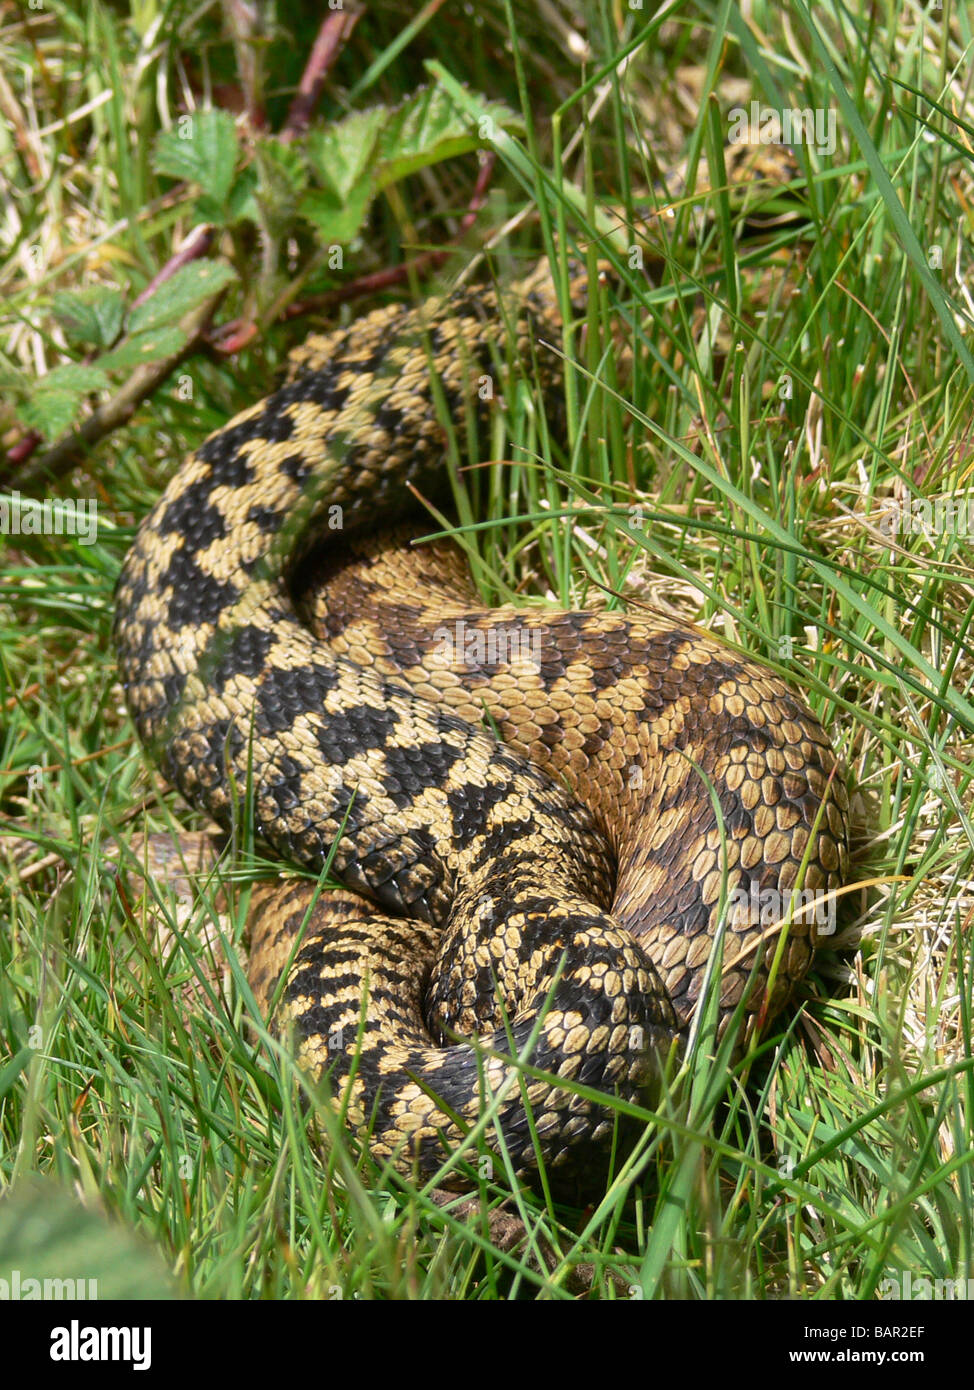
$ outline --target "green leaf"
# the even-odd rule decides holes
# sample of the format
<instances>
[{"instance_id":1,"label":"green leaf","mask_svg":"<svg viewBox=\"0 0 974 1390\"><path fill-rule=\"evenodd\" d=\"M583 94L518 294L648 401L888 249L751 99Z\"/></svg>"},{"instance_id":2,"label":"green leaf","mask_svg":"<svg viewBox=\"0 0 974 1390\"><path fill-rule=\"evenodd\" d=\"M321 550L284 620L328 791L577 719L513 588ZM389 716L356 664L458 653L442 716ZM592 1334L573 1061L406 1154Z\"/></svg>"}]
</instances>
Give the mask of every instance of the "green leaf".
<instances>
[{"instance_id":1,"label":"green leaf","mask_svg":"<svg viewBox=\"0 0 974 1390\"><path fill-rule=\"evenodd\" d=\"M424 88L395 109L381 106L353 114L330 127L314 129L307 138L309 162L317 187L307 191L298 204L298 213L314 225L324 241L345 242L352 239L361 228L372 199L381 189L430 165L472 151L492 139L499 129L523 128L519 117L509 107L480 99L476 125L452 101L442 88Z\"/></svg>"},{"instance_id":2,"label":"green leaf","mask_svg":"<svg viewBox=\"0 0 974 1390\"><path fill-rule=\"evenodd\" d=\"M195 210L195 218L197 222L224 224L229 221L229 217L227 204L207 194L203 194L197 200L194 206Z\"/></svg>"},{"instance_id":3,"label":"green leaf","mask_svg":"<svg viewBox=\"0 0 974 1390\"><path fill-rule=\"evenodd\" d=\"M259 199L267 229L274 235L283 235L297 214L300 201L308 186L309 176L307 156L296 144L286 145L277 140L264 139L257 142L255 153L257 176L256 195Z\"/></svg>"},{"instance_id":4,"label":"green leaf","mask_svg":"<svg viewBox=\"0 0 974 1390\"><path fill-rule=\"evenodd\" d=\"M482 101L478 124L474 125L457 107L443 88L437 86L423 89L389 114L381 134L376 182L378 190L429 165L470 152L490 142L499 129L523 134L523 123L519 115L502 103Z\"/></svg>"},{"instance_id":5,"label":"green leaf","mask_svg":"<svg viewBox=\"0 0 974 1390\"><path fill-rule=\"evenodd\" d=\"M363 224L373 193L371 181L367 180L355 189L346 203L338 200L334 194L325 190L311 190L303 197L299 206L300 215L313 225L324 243L347 243L353 239Z\"/></svg>"},{"instance_id":6,"label":"green leaf","mask_svg":"<svg viewBox=\"0 0 974 1390\"><path fill-rule=\"evenodd\" d=\"M133 310L129 318L128 327L130 334L140 333L177 320L193 308L215 294L237 278L233 269L222 261L200 260L183 266L157 288L150 298Z\"/></svg>"},{"instance_id":7,"label":"green leaf","mask_svg":"<svg viewBox=\"0 0 974 1390\"><path fill-rule=\"evenodd\" d=\"M338 202L347 202L366 181L371 181L371 169L382 129L389 117L389 110L381 106L352 114L345 119L324 128L317 128L309 133L307 140L310 165L320 187L331 193Z\"/></svg>"},{"instance_id":8,"label":"green leaf","mask_svg":"<svg viewBox=\"0 0 974 1390\"><path fill-rule=\"evenodd\" d=\"M107 348L115 341L121 329L124 315L124 300L121 291L104 286L92 286L78 291L60 291L55 294L53 302L53 315L64 331L70 342Z\"/></svg>"},{"instance_id":9,"label":"green leaf","mask_svg":"<svg viewBox=\"0 0 974 1390\"><path fill-rule=\"evenodd\" d=\"M232 117L226 111L210 109L181 117L174 129L161 133L156 141L154 163L157 172L199 185L204 191L206 203L216 210L218 215L210 219L220 221L235 177L238 152L237 135Z\"/></svg>"},{"instance_id":10,"label":"green leaf","mask_svg":"<svg viewBox=\"0 0 974 1390\"><path fill-rule=\"evenodd\" d=\"M22 1072L26 1070L36 1055L36 1051L28 1046L23 1046L0 1070L0 1098L4 1097L13 1090L14 1086Z\"/></svg>"},{"instance_id":11,"label":"green leaf","mask_svg":"<svg viewBox=\"0 0 974 1390\"><path fill-rule=\"evenodd\" d=\"M105 389L110 385L107 374L98 366L75 363L66 363L52 370L39 381L39 387L43 390L65 390L81 394L85 394Z\"/></svg>"},{"instance_id":12,"label":"green leaf","mask_svg":"<svg viewBox=\"0 0 974 1390\"><path fill-rule=\"evenodd\" d=\"M79 392L60 389L49 390L40 385L30 397L19 405L17 411L18 417L29 429L34 430L48 440L56 438L68 430L80 413L83 397Z\"/></svg>"},{"instance_id":13,"label":"green leaf","mask_svg":"<svg viewBox=\"0 0 974 1390\"><path fill-rule=\"evenodd\" d=\"M179 352L188 340L187 334L174 326L164 326L128 337L113 351L100 359L99 364L105 370L129 369L166 358Z\"/></svg>"},{"instance_id":14,"label":"green leaf","mask_svg":"<svg viewBox=\"0 0 974 1390\"><path fill-rule=\"evenodd\" d=\"M250 167L243 170L236 179L226 202L226 220L229 225L244 220L256 223L258 219L255 195L258 181L256 169Z\"/></svg>"},{"instance_id":15,"label":"green leaf","mask_svg":"<svg viewBox=\"0 0 974 1390\"><path fill-rule=\"evenodd\" d=\"M298 204L298 213L314 226L325 243L350 241L360 230L375 192L374 169L375 153L381 129L387 115L385 108L377 107L370 110L354 113L343 121L310 132L307 141L310 165L319 186L305 193Z\"/></svg>"},{"instance_id":16,"label":"green leaf","mask_svg":"<svg viewBox=\"0 0 974 1390\"><path fill-rule=\"evenodd\" d=\"M22 1299L31 1297L100 1299L174 1299L179 1293L159 1253L121 1225L97 1211L87 1210L73 1193L52 1180L39 1178L21 1181L0 1200L0 1279L7 1282L6 1296ZM26 1281L40 1281L36 1287Z\"/></svg>"}]
</instances>

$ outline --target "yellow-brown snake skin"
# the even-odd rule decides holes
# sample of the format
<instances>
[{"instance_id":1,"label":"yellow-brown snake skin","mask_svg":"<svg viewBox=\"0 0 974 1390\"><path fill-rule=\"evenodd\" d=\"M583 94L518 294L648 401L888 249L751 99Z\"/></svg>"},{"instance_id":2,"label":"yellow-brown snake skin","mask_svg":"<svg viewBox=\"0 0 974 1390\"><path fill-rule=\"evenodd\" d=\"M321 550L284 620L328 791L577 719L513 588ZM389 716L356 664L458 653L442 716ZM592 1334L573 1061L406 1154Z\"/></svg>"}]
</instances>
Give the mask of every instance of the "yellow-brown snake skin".
<instances>
[{"instance_id":1,"label":"yellow-brown snake skin","mask_svg":"<svg viewBox=\"0 0 974 1390\"><path fill-rule=\"evenodd\" d=\"M325 892L306 921L314 884L296 880L255 895L250 976L265 1007L292 956L278 1014L296 1034L302 1063L322 1074L377 1158L428 1177L500 1094L486 1143L530 1178L539 1164L581 1186L604 1169L615 1126L610 1109L505 1063L535 1035L531 1066L634 1103L646 1101L656 1058L688 1026L723 905L727 921L722 1008L734 1006L760 953L770 962L776 943L758 903L787 902L796 885L819 895L840 887L847 855L846 797L822 726L780 678L694 628L662 615L481 608L455 555L443 547L410 550L371 533L403 513L410 483L429 496L443 491L445 437L437 406L462 423L476 413L484 438L494 404L477 385L512 359L557 397L561 359L540 344L561 341L553 285L539 273L505 293L469 290L416 307L387 306L296 351L286 384L217 431L183 465L141 527L118 582L115 638L128 702L140 737L188 801L227 827L252 808L257 836L282 858L319 871L334 848L332 873L349 891ZM770 1000L765 969L752 981L747 1010L772 1015L809 964L815 934L805 915L792 922Z\"/></svg>"}]
</instances>

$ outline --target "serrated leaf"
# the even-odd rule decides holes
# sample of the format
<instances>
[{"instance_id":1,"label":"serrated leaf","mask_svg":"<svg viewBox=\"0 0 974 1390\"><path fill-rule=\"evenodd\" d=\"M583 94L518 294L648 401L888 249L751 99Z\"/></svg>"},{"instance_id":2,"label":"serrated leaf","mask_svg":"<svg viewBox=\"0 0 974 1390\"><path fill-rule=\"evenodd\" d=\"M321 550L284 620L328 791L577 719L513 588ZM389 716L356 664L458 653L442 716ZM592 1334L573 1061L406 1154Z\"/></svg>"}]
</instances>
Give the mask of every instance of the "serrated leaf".
<instances>
[{"instance_id":1,"label":"serrated leaf","mask_svg":"<svg viewBox=\"0 0 974 1390\"><path fill-rule=\"evenodd\" d=\"M478 127L458 109L441 88L424 88L395 109L381 106L353 114L338 123L311 131L307 141L310 165L318 187L308 191L301 200L297 211L314 225L324 241L347 242L360 230L372 198L382 189L420 169L478 148L496 129L524 129L518 115L503 103L482 101Z\"/></svg>"},{"instance_id":2,"label":"serrated leaf","mask_svg":"<svg viewBox=\"0 0 974 1390\"><path fill-rule=\"evenodd\" d=\"M133 310L129 318L128 329L133 335L177 320L194 307L212 296L238 277L230 266L221 261L201 260L183 266L157 288L150 298Z\"/></svg>"},{"instance_id":3,"label":"serrated leaf","mask_svg":"<svg viewBox=\"0 0 974 1390\"><path fill-rule=\"evenodd\" d=\"M311 190L302 198L299 208L300 215L313 225L324 243L346 243L352 240L361 228L373 195L371 179L366 179L351 194L347 202L340 202L331 191L320 189Z\"/></svg>"},{"instance_id":4,"label":"serrated leaf","mask_svg":"<svg viewBox=\"0 0 974 1390\"><path fill-rule=\"evenodd\" d=\"M156 140L154 166L159 173L198 184L205 192L207 200L222 212L234 180L238 151L236 128L228 111L209 109L181 117L174 129L161 133Z\"/></svg>"},{"instance_id":5,"label":"serrated leaf","mask_svg":"<svg viewBox=\"0 0 974 1390\"><path fill-rule=\"evenodd\" d=\"M0 1278L7 1283L6 1297L26 1298L141 1299L174 1299L180 1295L159 1253L121 1225L98 1212L85 1209L74 1194L52 1180L36 1178L19 1182L0 1201Z\"/></svg>"},{"instance_id":6,"label":"serrated leaf","mask_svg":"<svg viewBox=\"0 0 974 1390\"><path fill-rule=\"evenodd\" d=\"M355 113L326 128L318 128L308 134L308 150L310 166L319 186L310 190L300 199L298 212L314 226L325 243L351 241L360 229L375 192L374 173L375 152L382 128L388 114L385 108L378 107Z\"/></svg>"},{"instance_id":7,"label":"serrated leaf","mask_svg":"<svg viewBox=\"0 0 974 1390\"><path fill-rule=\"evenodd\" d=\"M102 390L109 386L109 378L99 366L76 363L68 363L55 368L42 378L39 384L41 389L46 390L62 389L81 394Z\"/></svg>"},{"instance_id":8,"label":"serrated leaf","mask_svg":"<svg viewBox=\"0 0 974 1390\"><path fill-rule=\"evenodd\" d=\"M175 355L188 341L186 333L174 326L164 326L126 338L114 351L103 356L98 363L105 370L129 369Z\"/></svg>"},{"instance_id":9,"label":"serrated leaf","mask_svg":"<svg viewBox=\"0 0 974 1390\"><path fill-rule=\"evenodd\" d=\"M225 202L207 194L202 194L195 203L195 220L198 222L215 223L223 225L228 221L227 207Z\"/></svg>"},{"instance_id":10,"label":"serrated leaf","mask_svg":"<svg viewBox=\"0 0 974 1390\"><path fill-rule=\"evenodd\" d=\"M308 149L310 164L320 188L329 191L340 205L348 202L371 176L376 147L390 114L387 108L379 106L362 112L355 112L343 120L324 128L317 128L308 134Z\"/></svg>"},{"instance_id":11,"label":"serrated leaf","mask_svg":"<svg viewBox=\"0 0 974 1390\"><path fill-rule=\"evenodd\" d=\"M379 144L376 182L378 190L431 164L466 153L484 144L497 129L523 131L523 123L517 113L502 103L483 100L478 126L472 125L469 118L460 111L441 87L422 88L411 98L388 113Z\"/></svg>"},{"instance_id":12,"label":"serrated leaf","mask_svg":"<svg viewBox=\"0 0 974 1390\"><path fill-rule=\"evenodd\" d=\"M17 415L26 427L37 432L48 440L56 438L68 430L80 413L83 396L79 393L67 390L48 390L40 386L17 407Z\"/></svg>"},{"instance_id":13,"label":"serrated leaf","mask_svg":"<svg viewBox=\"0 0 974 1390\"><path fill-rule=\"evenodd\" d=\"M226 222L231 225L242 220L256 222L258 213L255 197L257 186L257 173L252 167L243 170L234 183L226 202Z\"/></svg>"},{"instance_id":14,"label":"serrated leaf","mask_svg":"<svg viewBox=\"0 0 974 1390\"><path fill-rule=\"evenodd\" d=\"M255 155L262 191L266 185L276 191L285 189L295 198L307 188L309 176L307 155L297 144L283 144L280 140L265 138L256 142Z\"/></svg>"},{"instance_id":15,"label":"serrated leaf","mask_svg":"<svg viewBox=\"0 0 974 1390\"><path fill-rule=\"evenodd\" d=\"M121 291L105 286L91 286L78 291L61 291L55 294L53 302L53 315L71 342L108 348L120 332L124 314L124 301Z\"/></svg>"},{"instance_id":16,"label":"serrated leaf","mask_svg":"<svg viewBox=\"0 0 974 1390\"><path fill-rule=\"evenodd\" d=\"M271 235L283 236L297 213L300 200L308 185L309 175L306 155L296 145L285 145L273 140L265 139L257 143L255 155L258 177L256 194L262 207L264 223Z\"/></svg>"}]
</instances>

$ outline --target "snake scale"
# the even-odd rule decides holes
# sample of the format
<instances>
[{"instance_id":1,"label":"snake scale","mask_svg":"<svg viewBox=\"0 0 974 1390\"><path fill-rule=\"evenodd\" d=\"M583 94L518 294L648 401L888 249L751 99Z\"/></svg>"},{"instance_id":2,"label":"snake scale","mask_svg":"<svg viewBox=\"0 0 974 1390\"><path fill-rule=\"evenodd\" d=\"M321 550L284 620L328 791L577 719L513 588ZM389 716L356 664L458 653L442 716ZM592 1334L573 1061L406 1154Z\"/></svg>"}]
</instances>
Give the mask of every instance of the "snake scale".
<instances>
[{"instance_id":1,"label":"snake scale","mask_svg":"<svg viewBox=\"0 0 974 1390\"><path fill-rule=\"evenodd\" d=\"M558 1079L643 1102L662 1053L684 1035L703 980L726 889L734 905L728 911L721 1007L730 1011L747 986L750 1018L776 1012L810 961L815 929L801 913L792 921L769 998L766 975L778 934L755 904L802 887L823 894L840 887L847 858L846 796L821 724L775 674L695 628L665 616L481 607L458 556L445 546L414 549L375 530L402 517L410 487L438 496L446 478L443 412L486 430L497 404L477 386L509 362L530 364L548 396L558 396L562 362L543 346L562 331L555 288L542 269L507 290L465 290L415 306L386 306L296 349L282 387L220 428L184 463L142 525L118 580L115 637L127 700L140 738L187 800L228 828L249 810L258 837L280 857L318 872L328 859L341 891L294 879L253 893L250 978L264 1008L288 969L276 1021L294 1034L301 1064L328 1078L346 1122L399 1171L432 1175L492 1102L486 1143L530 1179L539 1165L577 1185L604 1171L616 1127L611 1109L558 1084ZM519 1072L508 1059L528 1048L533 1072Z\"/></svg>"}]
</instances>

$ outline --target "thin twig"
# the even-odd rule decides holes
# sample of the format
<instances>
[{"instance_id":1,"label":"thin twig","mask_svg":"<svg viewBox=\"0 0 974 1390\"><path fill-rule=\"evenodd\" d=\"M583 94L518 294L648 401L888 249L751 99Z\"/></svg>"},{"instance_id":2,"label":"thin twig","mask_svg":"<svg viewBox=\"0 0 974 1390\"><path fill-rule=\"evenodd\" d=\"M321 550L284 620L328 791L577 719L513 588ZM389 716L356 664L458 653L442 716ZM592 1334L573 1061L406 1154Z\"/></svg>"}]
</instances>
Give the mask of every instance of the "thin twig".
<instances>
[{"instance_id":1,"label":"thin twig","mask_svg":"<svg viewBox=\"0 0 974 1390\"><path fill-rule=\"evenodd\" d=\"M136 367L127 381L109 401L95 409L79 428L59 441L22 471L16 479L18 487L26 491L39 487L62 475L84 460L94 444L131 417L138 405L155 391L171 372L196 350L223 294L222 290L188 313L179 323L187 337L185 343L178 351L163 359Z\"/></svg>"},{"instance_id":2,"label":"thin twig","mask_svg":"<svg viewBox=\"0 0 974 1390\"><path fill-rule=\"evenodd\" d=\"M150 298L162 284L169 280L180 269L187 264L206 255L213 243L214 230L211 224L201 222L188 236L179 251L174 254L150 281L143 291L134 300L130 308L136 308Z\"/></svg>"},{"instance_id":3,"label":"thin twig","mask_svg":"<svg viewBox=\"0 0 974 1390\"><path fill-rule=\"evenodd\" d=\"M334 10L321 24L295 95L280 133L280 140L287 142L307 130L327 74L358 21L360 13L353 10Z\"/></svg>"},{"instance_id":4,"label":"thin twig","mask_svg":"<svg viewBox=\"0 0 974 1390\"><path fill-rule=\"evenodd\" d=\"M208 224L200 224L190 235L182 246L160 270L133 302L133 309L147 300L183 266L205 255L212 245L214 229ZM7 452L4 465L0 470L0 479L9 476L25 462L44 441L44 437L36 431L29 429ZM45 457L50 459L61 446L74 439L80 442L86 428L100 413L97 409L76 434L60 442ZM35 478L35 467L21 472L16 480L21 487L26 480ZM100 410L107 411L112 406L110 402ZM125 393L123 388L116 401Z\"/></svg>"},{"instance_id":5,"label":"thin twig","mask_svg":"<svg viewBox=\"0 0 974 1390\"><path fill-rule=\"evenodd\" d=\"M260 6L251 0L223 0L223 11L232 36L245 111L252 130L262 130L267 125L262 98L261 64L262 16Z\"/></svg>"}]
</instances>

